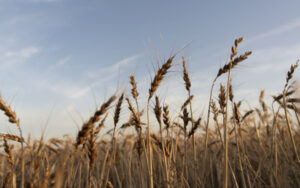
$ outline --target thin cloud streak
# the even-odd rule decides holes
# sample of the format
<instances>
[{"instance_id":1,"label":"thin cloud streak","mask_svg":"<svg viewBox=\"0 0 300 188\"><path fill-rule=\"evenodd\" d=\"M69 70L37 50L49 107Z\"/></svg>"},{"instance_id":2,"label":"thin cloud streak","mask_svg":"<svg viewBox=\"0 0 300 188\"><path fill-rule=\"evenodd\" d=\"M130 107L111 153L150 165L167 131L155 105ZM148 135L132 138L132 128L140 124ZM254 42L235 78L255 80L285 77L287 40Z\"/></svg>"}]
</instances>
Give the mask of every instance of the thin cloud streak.
<instances>
[{"instance_id":1,"label":"thin cloud streak","mask_svg":"<svg viewBox=\"0 0 300 188\"><path fill-rule=\"evenodd\" d=\"M55 94L59 96L61 96L65 97L69 99L77 99L83 96L89 91L92 86L82 87L76 85L72 85L68 84L64 83L66 84L47 85L49 86L45 88L48 89L54 93Z\"/></svg>"},{"instance_id":2,"label":"thin cloud streak","mask_svg":"<svg viewBox=\"0 0 300 188\"><path fill-rule=\"evenodd\" d=\"M300 27L300 17L299 17L286 24L282 25L271 30L257 35L253 37L248 39L247 42L248 43L263 39L274 36L279 35L284 33L295 29L299 27Z\"/></svg>"},{"instance_id":3,"label":"thin cloud streak","mask_svg":"<svg viewBox=\"0 0 300 188\"><path fill-rule=\"evenodd\" d=\"M69 55L67 56L66 56L58 61L57 65L60 66L64 65L70 62L71 58L71 56Z\"/></svg>"},{"instance_id":4,"label":"thin cloud streak","mask_svg":"<svg viewBox=\"0 0 300 188\"><path fill-rule=\"evenodd\" d=\"M26 62L31 58L36 55L41 51L41 48L34 46L30 46L22 48L19 50L12 50L4 51L0 49L0 61L1 67L0 65L0 70L5 73L11 71L13 68L15 72L17 71L21 71L18 66Z\"/></svg>"},{"instance_id":5,"label":"thin cloud streak","mask_svg":"<svg viewBox=\"0 0 300 188\"><path fill-rule=\"evenodd\" d=\"M4 56L10 58L22 58L26 59L31 57L40 51L41 50L37 47L31 46L33 47L27 47L22 49L18 51L8 51L4 53Z\"/></svg>"},{"instance_id":6,"label":"thin cloud streak","mask_svg":"<svg viewBox=\"0 0 300 188\"><path fill-rule=\"evenodd\" d=\"M112 71L115 71L119 69L121 67L123 67L129 64L130 63L135 61L143 56L143 54L137 54L139 55L135 55L124 59L118 62L112 66L108 68Z\"/></svg>"},{"instance_id":7,"label":"thin cloud streak","mask_svg":"<svg viewBox=\"0 0 300 188\"><path fill-rule=\"evenodd\" d=\"M123 67L128 66L133 63L134 63L140 58L144 55L142 54L136 54L138 55L131 56L124 59L110 66L99 69L101 70L91 71L86 72L83 74L89 78L96 78L100 76L98 75L103 75L103 73L107 74L116 72L119 68L125 68Z\"/></svg>"},{"instance_id":8,"label":"thin cloud streak","mask_svg":"<svg viewBox=\"0 0 300 188\"><path fill-rule=\"evenodd\" d=\"M58 60L57 63L56 62L53 66L52 64L49 68L48 67L45 74L48 74L57 69L60 67L61 67L69 63L70 63L70 62L72 58L72 56L70 55L68 55Z\"/></svg>"},{"instance_id":9,"label":"thin cloud streak","mask_svg":"<svg viewBox=\"0 0 300 188\"><path fill-rule=\"evenodd\" d=\"M264 73L270 72L271 69L273 73L278 71L283 72L284 72L289 69L290 64L294 63L296 60L300 58L300 44L295 44L297 45L285 46L280 46L264 49L257 50L253 53L252 57L249 57L249 60L247 60L251 62L247 65L251 66L246 69L246 71Z\"/></svg>"}]
</instances>

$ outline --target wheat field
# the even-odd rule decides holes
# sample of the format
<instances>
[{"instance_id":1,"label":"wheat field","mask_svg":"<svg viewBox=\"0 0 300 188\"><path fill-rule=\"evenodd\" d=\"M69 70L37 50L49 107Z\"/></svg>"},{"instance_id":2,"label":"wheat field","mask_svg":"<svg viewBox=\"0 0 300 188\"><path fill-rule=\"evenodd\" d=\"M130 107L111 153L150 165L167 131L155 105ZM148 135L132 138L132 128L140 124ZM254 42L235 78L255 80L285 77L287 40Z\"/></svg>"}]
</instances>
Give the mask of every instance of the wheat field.
<instances>
[{"instance_id":1,"label":"wheat field","mask_svg":"<svg viewBox=\"0 0 300 188\"><path fill-rule=\"evenodd\" d=\"M300 133L299 106L300 98L296 98L297 88L293 78L298 62L292 65L286 76L286 82L281 91L271 99L272 103L267 103L262 90L258 100L260 105L250 109L245 107L244 101L236 101L231 82L235 81L231 76L231 71L252 56L250 51L239 53L237 48L244 38L239 38L234 41L228 63L216 71L215 78L211 84L210 96L209 101L201 101L208 104L207 116L203 117L193 113L193 102L194 96L190 89L193 87L184 57L174 54L157 70L149 86L145 107L140 104L139 83L133 74L129 76L130 91L114 94L99 107L82 126L76 138L66 137L64 139L54 138L47 140L42 136L37 140L25 139L22 130L22 125L17 113L0 97L0 103L1 115L7 116L9 122L19 130L18 134L0 133L1 144L0 163L0 186L5 187L150 187L283 187L300 187ZM180 105L179 114L170 114L170 107L174 104L167 104L155 93L165 78L174 65L175 59L182 63L182 78L184 82L182 89L186 91L186 101ZM125 123L120 121L120 115L122 111L128 111L130 115ZM103 127L109 127L114 128L108 133L111 139L103 138ZM227 81L216 87L220 77L225 77ZM133 129L129 134L118 134L128 129ZM159 130L153 131L154 124L159 126ZM114 123L108 123L107 118L112 118Z\"/></svg>"}]
</instances>

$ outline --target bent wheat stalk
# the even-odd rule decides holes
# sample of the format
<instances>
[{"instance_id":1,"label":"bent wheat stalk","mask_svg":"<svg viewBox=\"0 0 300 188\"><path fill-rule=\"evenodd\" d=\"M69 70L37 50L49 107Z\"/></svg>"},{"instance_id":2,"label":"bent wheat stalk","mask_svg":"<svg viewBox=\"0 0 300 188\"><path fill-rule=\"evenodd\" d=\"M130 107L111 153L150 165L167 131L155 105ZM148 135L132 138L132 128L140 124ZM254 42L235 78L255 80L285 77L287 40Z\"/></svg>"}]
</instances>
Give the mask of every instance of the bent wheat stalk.
<instances>
[{"instance_id":1,"label":"bent wheat stalk","mask_svg":"<svg viewBox=\"0 0 300 188\"><path fill-rule=\"evenodd\" d=\"M182 57L183 75L183 79L185 83L185 87L188 92L188 98L184 104L183 105L181 109L182 111L185 107L185 106L189 104L191 116L192 129L194 133L196 130L195 124L194 122L192 106L191 101L193 99L193 95L191 95L191 82L190 80L188 71L186 67L186 63L184 57ZM196 159L197 161L196 148L195 134L192 134L193 150L194 169L194 186L198 187L197 186L197 180L196 176L197 164Z\"/></svg>"},{"instance_id":2,"label":"bent wheat stalk","mask_svg":"<svg viewBox=\"0 0 300 188\"><path fill-rule=\"evenodd\" d=\"M2 98L0 95L0 110L2 110L9 119L9 122L15 124L17 127L19 131L20 136L20 140L19 140L21 144L21 157L22 155L21 162L21 188L25 187L24 186L24 146L23 144L24 140L22 130L20 126L20 121L17 117L15 112L12 110L10 106L8 106Z\"/></svg>"},{"instance_id":3,"label":"bent wheat stalk","mask_svg":"<svg viewBox=\"0 0 300 188\"><path fill-rule=\"evenodd\" d=\"M213 91L214 86L218 78L222 75L226 73L228 73L227 87L226 104L227 105L228 105L229 91L231 75L231 70L235 67L241 62L248 58L248 56L252 53L251 51L247 51L242 55L235 57L237 54L237 49L238 45L245 39L242 37L237 39L236 38L234 46L232 46L231 50L232 52L230 58L230 62L226 64L221 68L219 70L217 75L213 81L210 92L208 111L207 117L206 130L204 150L203 166L205 169L205 162L207 154L208 136L208 130L210 118L210 111L212 99ZM227 182L228 176L228 150L227 133L227 129L228 113L227 106L226 109L225 118L224 135L225 153L225 157L224 168L225 174L224 187L228 187L228 180Z\"/></svg>"},{"instance_id":4,"label":"bent wheat stalk","mask_svg":"<svg viewBox=\"0 0 300 188\"><path fill-rule=\"evenodd\" d=\"M288 113L287 107L287 103L286 94L289 83L293 76L293 74L295 70L298 66L299 59L294 66L293 64L290 68L290 69L287 74L286 83L284 87L284 89L282 93L283 99L284 113L285 111L286 122L288 127L288 131L290 136L290 138L292 142L294 153L296 157L298 162L300 162L299 156L297 150L297 149L294 138L292 134L291 125Z\"/></svg>"},{"instance_id":5,"label":"bent wheat stalk","mask_svg":"<svg viewBox=\"0 0 300 188\"><path fill-rule=\"evenodd\" d=\"M153 178L152 159L152 147L150 141L150 122L149 107L150 101L160 84L167 72L171 67L172 62L175 57L175 55L171 57L161 66L163 67L159 68L152 82L151 81L151 86L149 90L149 96L147 102L147 138L148 146L149 164L149 173L150 183L150 187L153 188Z\"/></svg>"}]
</instances>

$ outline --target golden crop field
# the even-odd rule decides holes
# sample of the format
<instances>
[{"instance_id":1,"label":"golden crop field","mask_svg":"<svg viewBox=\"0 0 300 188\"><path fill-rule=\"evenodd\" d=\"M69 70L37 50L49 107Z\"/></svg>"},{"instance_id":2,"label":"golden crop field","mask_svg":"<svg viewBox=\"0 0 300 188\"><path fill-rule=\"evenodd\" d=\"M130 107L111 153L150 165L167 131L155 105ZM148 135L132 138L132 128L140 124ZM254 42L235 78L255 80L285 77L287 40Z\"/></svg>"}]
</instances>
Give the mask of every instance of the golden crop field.
<instances>
[{"instance_id":1,"label":"golden crop field","mask_svg":"<svg viewBox=\"0 0 300 188\"><path fill-rule=\"evenodd\" d=\"M294 71L298 66L298 62L292 65L286 75L285 85L281 85L283 90L271 99L272 103L265 102L264 91L260 92L259 106L248 108L243 101L237 101L232 83L236 81L231 78L231 71L251 57L251 51L239 52L238 45L243 42L243 38L237 38L232 46L229 60L224 66L217 70L209 92L210 100L201 102L209 104L204 117L193 113L193 100L196 96L191 92L192 85L184 57L174 54L165 61L156 72L149 86L145 106L140 104L139 87L139 82L133 74L128 77L131 87L129 91L111 95L85 122L78 133L76 138L67 137L63 139L53 138L46 140L42 135L39 140L24 139L22 132L23 127L17 113L0 97L0 108L3 116L7 116L9 122L19 130L19 134L1 133L0 178L0 186L5 187L115 187L169 187L300 187L300 133L299 129L300 123L299 116L300 110L296 84L293 78ZM184 82L181 89L186 90L186 101L180 105L179 114L171 114L169 107L175 104L166 104L156 93L162 83L174 65L175 59L182 63L182 78ZM108 133L112 139L103 138L103 127L110 127L114 129ZM130 115L125 118L127 122L120 122L120 115L122 111L128 111ZM117 134L131 127L133 131L128 134ZM220 77L225 77L227 82L218 82ZM160 126L158 131L153 130L154 124ZM113 118L113 123L107 123L107 118ZM151 114L155 119L150 118Z\"/></svg>"}]
</instances>

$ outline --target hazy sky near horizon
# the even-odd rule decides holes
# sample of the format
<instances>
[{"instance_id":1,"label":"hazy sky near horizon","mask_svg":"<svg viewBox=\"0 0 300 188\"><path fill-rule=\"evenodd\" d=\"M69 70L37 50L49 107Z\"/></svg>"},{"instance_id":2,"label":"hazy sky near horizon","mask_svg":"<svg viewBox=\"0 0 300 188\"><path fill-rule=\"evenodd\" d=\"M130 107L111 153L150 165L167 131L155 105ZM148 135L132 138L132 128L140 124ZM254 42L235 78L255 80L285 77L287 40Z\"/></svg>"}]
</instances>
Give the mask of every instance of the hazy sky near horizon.
<instances>
[{"instance_id":1,"label":"hazy sky near horizon","mask_svg":"<svg viewBox=\"0 0 300 188\"><path fill-rule=\"evenodd\" d=\"M25 134L30 133L38 137L43 129L47 136L61 136L66 133L74 136L81 125L103 101L116 91L129 91L129 74L135 73L142 99L150 85L150 77L160 64L175 52L186 46L178 55L175 66L167 77L164 86L158 90L159 97L175 109L185 100L186 95L183 84L180 62L182 56L186 57L192 80L192 91L196 97L196 112L199 116L207 106L209 87L219 68L227 62L234 39L244 35L245 41L239 46L239 51L252 50L253 54L233 72L233 87L238 98L251 103L259 94L260 90L266 89L268 96L281 91L290 65L300 58L300 26L299 1L243 1L148 1L68 0L0 0L0 94L12 107L20 118ZM7 122L7 118L1 112L0 117L0 132L16 133L13 127ZM127 118L124 111L122 116Z\"/></svg>"}]
</instances>

